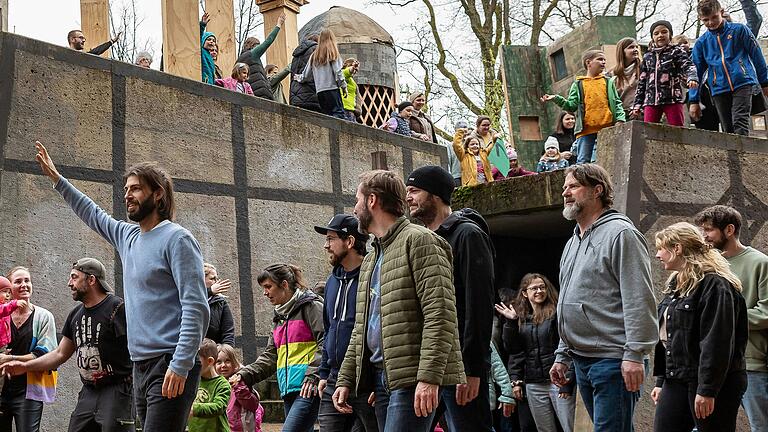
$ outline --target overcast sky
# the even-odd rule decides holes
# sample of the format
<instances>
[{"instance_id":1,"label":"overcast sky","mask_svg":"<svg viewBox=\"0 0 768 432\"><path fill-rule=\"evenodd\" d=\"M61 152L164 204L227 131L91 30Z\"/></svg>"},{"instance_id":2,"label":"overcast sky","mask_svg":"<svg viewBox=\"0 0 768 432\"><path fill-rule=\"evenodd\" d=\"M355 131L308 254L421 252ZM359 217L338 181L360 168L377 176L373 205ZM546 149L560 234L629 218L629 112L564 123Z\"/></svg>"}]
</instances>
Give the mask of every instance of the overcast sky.
<instances>
[{"instance_id":1,"label":"overcast sky","mask_svg":"<svg viewBox=\"0 0 768 432\"><path fill-rule=\"evenodd\" d=\"M66 45L66 33L70 30L80 27L80 0L9 0L9 30L24 36L60 45ZM312 18L326 11L333 5L343 6L360 11L375 19L383 27L394 35L403 21L394 15L388 6L369 6L362 0L311 0L309 4L302 7L298 18L300 27ZM141 16L145 16L145 21L141 28L152 34L152 38L156 40L155 49L159 49L161 38L161 17L160 0L136 0ZM117 4L121 0L112 0L113 4ZM257 36L262 37L260 28Z\"/></svg>"}]
</instances>

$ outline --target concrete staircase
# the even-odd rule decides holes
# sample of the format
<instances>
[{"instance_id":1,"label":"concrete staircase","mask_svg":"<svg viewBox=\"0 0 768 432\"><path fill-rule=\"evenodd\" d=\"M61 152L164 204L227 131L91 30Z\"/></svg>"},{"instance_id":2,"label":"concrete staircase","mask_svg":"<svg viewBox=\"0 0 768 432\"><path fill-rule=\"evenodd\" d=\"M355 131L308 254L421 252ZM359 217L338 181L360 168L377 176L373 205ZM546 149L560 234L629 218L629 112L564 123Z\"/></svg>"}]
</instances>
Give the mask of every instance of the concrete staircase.
<instances>
[{"instance_id":1,"label":"concrete staircase","mask_svg":"<svg viewBox=\"0 0 768 432\"><path fill-rule=\"evenodd\" d=\"M261 400L260 402L264 409L264 416L263 421L266 423L281 423L285 421L284 405L280 395L279 387L276 380L276 376L273 375L272 377L257 384L254 387L259 393Z\"/></svg>"}]
</instances>

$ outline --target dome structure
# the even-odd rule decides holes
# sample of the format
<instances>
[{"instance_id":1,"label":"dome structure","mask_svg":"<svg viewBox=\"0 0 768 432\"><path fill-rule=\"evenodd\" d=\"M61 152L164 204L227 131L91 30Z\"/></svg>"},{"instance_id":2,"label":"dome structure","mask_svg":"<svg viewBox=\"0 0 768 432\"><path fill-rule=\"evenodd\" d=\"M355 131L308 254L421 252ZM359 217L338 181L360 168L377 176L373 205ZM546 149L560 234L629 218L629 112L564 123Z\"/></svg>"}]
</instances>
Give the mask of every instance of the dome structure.
<instances>
[{"instance_id":1,"label":"dome structure","mask_svg":"<svg viewBox=\"0 0 768 432\"><path fill-rule=\"evenodd\" d=\"M377 127L385 123L396 103L397 74L396 55L393 37L374 20L359 11L334 5L328 11L313 18L299 30L299 39L303 40L309 36L318 34L324 30L329 29L334 33L342 59L355 58L360 62L359 72L353 77L358 85L358 93L362 103L362 122L373 127Z\"/></svg>"}]
</instances>

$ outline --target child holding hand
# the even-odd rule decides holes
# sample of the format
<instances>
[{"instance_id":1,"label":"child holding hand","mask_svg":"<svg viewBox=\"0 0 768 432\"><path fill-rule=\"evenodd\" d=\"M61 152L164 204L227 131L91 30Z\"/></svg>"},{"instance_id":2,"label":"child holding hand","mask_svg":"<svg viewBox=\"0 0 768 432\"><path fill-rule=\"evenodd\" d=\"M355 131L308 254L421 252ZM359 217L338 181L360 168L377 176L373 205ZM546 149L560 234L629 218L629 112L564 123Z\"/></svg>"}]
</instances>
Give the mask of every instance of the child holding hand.
<instances>
[{"instance_id":1,"label":"child holding hand","mask_svg":"<svg viewBox=\"0 0 768 432\"><path fill-rule=\"evenodd\" d=\"M260 398L259 393L254 390L242 381L239 381L233 386L231 396L226 410L231 432L261 432L261 426L264 413L264 409L260 404ZM227 344L220 344L218 347L218 356L216 364L216 372L227 379L231 378L242 366L234 348Z\"/></svg>"},{"instance_id":2,"label":"child holding hand","mask_svg":"<svg viewBox=\"0 0 768 432\"><path fill-rule=\"evenodd\" d=\"M215 367L218 355L217 345L213 340L205 338L201 344L198 353L201 364L200 382L195 400L192 405L188 427L189 432L230 432L226 411L231 392L228 379L218 374Z\"/></svg>"}]
</instances>

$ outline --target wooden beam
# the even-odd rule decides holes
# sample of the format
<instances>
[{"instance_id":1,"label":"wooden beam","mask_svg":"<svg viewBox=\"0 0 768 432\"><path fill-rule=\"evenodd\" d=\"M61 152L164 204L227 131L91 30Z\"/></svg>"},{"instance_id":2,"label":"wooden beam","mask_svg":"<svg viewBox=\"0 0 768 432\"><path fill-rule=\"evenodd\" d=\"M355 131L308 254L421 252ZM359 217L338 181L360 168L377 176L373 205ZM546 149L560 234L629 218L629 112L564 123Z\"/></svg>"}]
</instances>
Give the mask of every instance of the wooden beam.
<instances>
[{"instance_id":1,"label":"wooden beam","mask_svg":"<svg viewBox=\"0 0 768 432\"><path fill-rule=\"evenodd\" d=\"M201 50L201 39L199 25L200 18L198 12L199 4L197 0L161 0L163 28L163 61L164 71L174 75L198 81L202 80L200 48Z\"/></svg>"},{"instance_id":2,"label":"wooden beam","mask_svg":"<svg viewBox=\"0 0 768 432\"><path fill-rule=\"evenodd\" d=\"M267 59L267 64L276 64L281 70L292 61L292 53L298 45L298 30L297 17L300 7L310 2L307 0L255 0L264 18L264 29L265 37L269 34L276 25L281 14L286 13L286 20L277 37L266 53ZM283 81L283 91L287 101L289 96L290 82L290 76Z\"/></svg>"},{"instance_id":3,"label":"wooden beam","mask_svg":"<svg viewBox=\"0 0 768 432\"><path fill-rule=\"evenodd\" d=\"M206 11L210 16L210 20L207 30L215 34L219 48L217 63L225 77L230 75L232 69L237 57L236 47L235 32L234 4L232 0L207 0L205 3Z\"/></svg>"},{"instance_id":4,"label":"wooden beam","mask_svg":"<svg viewBox=\"0 0 768 432\"><path fill-rule=\"evenodd\" d=\"M81 29L86 39L84 51L88 51L94 47L103 43L111 39L109 27L109 0L80 0L81 24ZM110 57L111 49L102 54L103 57Z\"/></svg>"}]
</instances>

